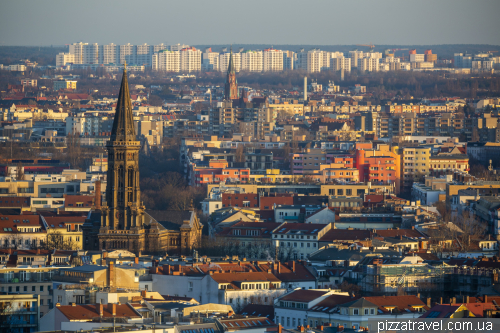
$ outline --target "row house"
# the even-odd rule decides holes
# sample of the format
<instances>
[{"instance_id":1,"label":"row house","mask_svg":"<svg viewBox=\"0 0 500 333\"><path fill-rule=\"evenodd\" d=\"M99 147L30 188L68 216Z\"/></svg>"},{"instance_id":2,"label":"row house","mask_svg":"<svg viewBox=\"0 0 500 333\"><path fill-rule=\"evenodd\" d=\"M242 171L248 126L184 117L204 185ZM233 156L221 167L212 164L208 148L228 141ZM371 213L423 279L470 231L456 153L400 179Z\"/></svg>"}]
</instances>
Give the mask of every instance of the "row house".
<instances>
[{"instance_id":1,"label":"row house","mask_svg":"<svg viewBox=\"0 0 500 333\"><path fill-rule=\"evenodd\" d=\"M229 305L238 312L251 303L257 303L267 305L272 305L274 300L285 293L286 289L281 288L282 282L269 270L261 271L251 263L245 262L220 262L218 263L202 264L190 266L184 266L178 265L174 266L166 265L151 268L153 290L157 291L161 294L188 297L196 299L201 304L213 303Z\"/></svg>"}]
</instances>

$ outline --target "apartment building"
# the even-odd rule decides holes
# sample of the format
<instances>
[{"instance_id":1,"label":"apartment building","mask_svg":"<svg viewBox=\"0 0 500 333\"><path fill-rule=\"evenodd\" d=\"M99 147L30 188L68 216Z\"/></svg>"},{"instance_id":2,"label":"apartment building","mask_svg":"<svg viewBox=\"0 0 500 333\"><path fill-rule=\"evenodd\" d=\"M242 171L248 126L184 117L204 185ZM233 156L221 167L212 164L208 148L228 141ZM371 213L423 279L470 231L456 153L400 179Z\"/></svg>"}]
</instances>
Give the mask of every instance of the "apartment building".
<instances>
[{"instance_id":1,"label":"apartment building","mask_svg":"<svg viewBox=\"0 0 500 333\"><path fill-rule=\"evenodd\" d=\"M69 53L60 53L56 55L56 67L59 67L64 66L69 63L69 64L73 64L76 63L75 60L75 54Z\"/></svg>"},{"instance_id":2,"label":"apartment building","mask_svg":"<svg viewBox=\"0 0 500 333\"><path fill-rule=\"evenodd\" d=\"M295 52L291 51L283 51L283 69L286 70L295 70L296 56Z\"/></svg>"},{"instance_id":3,"label":"apartment building","mask_svg":"<svg viewBox=\"0 0 500 333\"><path fill-rule=\"evenodd\" d=\"M401 174L403 178L401 182L402 192L410 192L413 182L424 182L424 177L429 175L429 168L431 160L430 155L430 148L422 147L402 147L399 152L401 156Z\"/></svg>"},{"instance_id":4,"label":"apartment building","mask_svg":"<svg viewBox=\"0 0 500 333\"><path fill-rule=\"evenodd\" d=\"M180 59L180 53L181 52L177 51L162 50L152 55L152 70L160 71L173 72L178 72L181 70Z\"/></svg>"},{"instance_id":5,"label":"apartment building","mask_svg":"<svg viewBox=\"0 0 500 333\"><path fill-rule=\"evenodd\" d=\"M284 54L282 50L277 50L270 48L272 49L265 49L263 53L263 70L266 71L282 71L284 70L284 66L283 62L284 58Z\"/></svg>"},{"instance_id":6,"label":"apartment building","mask_svg":"<svg viewBox=\"0 0 500 333\"><path fill-rule=\"evenodd\" d=\"M330 69L333 71L339 71L350 72L351 70L351 58L347 58L343 56L339 56L341 57L334 57L330 59Z\"/></svg>"},{"instance_id":7,"label":"apartment building","mask_svg":"<svg viewBox=\"0 0 500 333\"><path fill-rule=\"evenodd\" d=\"M310 254L317 251L320 238L332 228L332 224L293 223L288 222L284 222L277 228L273 230L272 237L278 258L282 260L304 260L309 258Z\"/></svg>"},{"instance_id":8,"label":"apartment building","mask_svg":"<svg viewBox=\"0 0 500 333\"><path fill-rule=\"evenodd\" d=\"M231 53L225 52L226 53L221 53L219 57L219 70L224 73L227 73L228 66ZM242 70L242 64L241 53L232 53L232 60L234 64L235 71L238 72Z\"/></svg>"},{"instance_id":9,"label":"apartment building","mask_svg":"<svg viewBox=\"0 0 500 333\"><path fill-rule=\"evenodd\" d=\"M201 51L193 47L184 48L179 51L180 57L180 71L186 72L201 71Z\"/></svg>"},{"instance_id":10,"label":"apartment building","mask_svg":"<svg viewBox=\"0 0 500 333\"><path fill-rule=\"evenodd\" d=\"M102 64L114 64L119 63L119 49L117 45L112 43L110 44L104 45L100 45L99 48L99 63Z\"/></svg>"},{"instance_id":11,"label":"apartment building","mask_svg":"<svg viewBox=\"0 0 500 333\"><path fill-rule=\"evenodd\" d=\"M219 53L217 52L212 52L211 48L208 48L202 55L202 65L205 71L219 71Z\"/></svg>"},{"instance_id":12,"label":"apartment building","mask_svg":"<svg viewBox=\"0 0 500 333\"><path fill-rule=\"evenodd\" d=\"M370 72L375 71L379 71L379 59L377 58L362 58L357 60L358 61L357 66L358 70L362 71L366 71Z\"/></svg>"},{"instance_id":13,"label":"apartment building","mask_svg":"<svg viewBox=\"0 0 500 333\"><path fill-rule=\"evenodd\" d=\"M136 48L136 64L140 64L149 67L151 66L153 50L153 46L151 46L147 44L143 44L141 45L137 45Z\"/></svg>"},{"instance_id":14,"label":"apartment building","mask_svg":"<svg viewBox=\"0 0 500 333\"><path fill-rule=\"evenodd\" d=\"M243 71L254 72L262 72L263 68L263 52L258 50L254 51L250 50L248 50L241 53L241 70Z\"/></svg>"},{"instance_id":15,"label":"apartment building","mask_svg":"<svg viewBox=\"0 0 500 333\"><path fill-rule=\"evenodd\" d=\"M136 64L137 62L137 57L136 59L137 51L137 47L136 45L132 45L128 42L127 44L119 46L119 64L126 64L124 63L131 64Z\"/></svg>"},{"instance_id":16,"label":"apartment building","mask_svg":"<svg viewBox=\"0 0 500 333\"><path fill-rule=\"evenodd\" d=\"M228 162L224 160L210 160L207 167L197 166L193 166L193 169L191 173L195 176L191 179L191 183L190 185L199 187L203 184L212 183L219 183L222 181L230 182L229 181L245 183L249 181L250 169L248 168L228 168Z\"/></svg>"}]
</instances>

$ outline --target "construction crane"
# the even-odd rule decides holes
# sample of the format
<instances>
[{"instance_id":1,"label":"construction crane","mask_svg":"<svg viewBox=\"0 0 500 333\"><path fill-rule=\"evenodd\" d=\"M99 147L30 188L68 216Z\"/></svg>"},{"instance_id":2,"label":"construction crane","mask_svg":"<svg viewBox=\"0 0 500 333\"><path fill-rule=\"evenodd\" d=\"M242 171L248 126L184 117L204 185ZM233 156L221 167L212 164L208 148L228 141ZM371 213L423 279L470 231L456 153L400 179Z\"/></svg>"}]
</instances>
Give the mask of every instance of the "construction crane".
<instances>
[{"instance_id":1,"label":"construction crane","mask_svg":"<svg viewBox=\"0 0 500 333\"><path fill-rule=\"evenodd\" d=\"M356 46L370 47L368 48L370 48L370 52L372 52L375 47L375 45L371 44L356 44Z\"/></svg>"}]
</instances>

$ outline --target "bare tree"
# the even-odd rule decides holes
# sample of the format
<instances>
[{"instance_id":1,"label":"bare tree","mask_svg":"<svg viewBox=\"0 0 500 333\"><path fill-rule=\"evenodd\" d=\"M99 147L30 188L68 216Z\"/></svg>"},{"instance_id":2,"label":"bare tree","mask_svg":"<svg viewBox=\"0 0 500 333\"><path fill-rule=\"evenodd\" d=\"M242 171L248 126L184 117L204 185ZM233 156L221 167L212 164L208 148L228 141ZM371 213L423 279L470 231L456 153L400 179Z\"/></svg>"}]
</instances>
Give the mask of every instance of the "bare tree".
<instances>
[{"instance_id":1,"label":"bare tree","mask_svg":"<svg viewBox=\"0 0 500 333\"><path fill-rule=\"evenodd\" d=\"M239 145L238 145L235 151L235 162L244 162L245 160L244 147L245 146L241 144Z\"/></svg>"},{"instance_id":2,"label":"bare tree","mask_svg":"<svg viewBox=\"0 0 500 333\"><path fill-rule=\"evenodd\" d=\"M24 169L21 162L19 162L16 168L16 180L24 180Z\"/></svg>"}]
</instances>

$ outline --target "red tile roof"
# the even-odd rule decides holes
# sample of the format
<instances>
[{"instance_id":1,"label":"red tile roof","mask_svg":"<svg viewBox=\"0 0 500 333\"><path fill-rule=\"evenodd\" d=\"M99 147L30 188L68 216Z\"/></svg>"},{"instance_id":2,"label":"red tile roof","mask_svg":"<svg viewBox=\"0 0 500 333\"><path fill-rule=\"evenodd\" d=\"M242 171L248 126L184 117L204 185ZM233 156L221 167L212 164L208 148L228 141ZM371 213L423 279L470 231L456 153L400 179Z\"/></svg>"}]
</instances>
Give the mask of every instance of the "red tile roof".
<instances>
[{"instance_id":1,"label":"red tile roof","mask_svg":"<svg viewBox=\"0 0 500 333\"><path fill-rule=\"evenodd\" d=\"M99 303L94 305L76 305L60 306L56 307L64 316L70 320L85 320L92 321L92 319L100 316L99 310L96 310L100 307ZM141 318L141 317L132 307L127 304L116 304L116 317ZM103 312L102 317L107 318L112 318L113 316L110 311L113 304L103 305Z\"/></svg>"},{"instance_id":2,"label":"red tile roof","mask_svg":"<svg viewBox=\"0 0 500 333\"><path fill-rule=\"evenodd\" d=\"M382 296L368 297L364 297L364 299L378 306L380 310L384 312L388 312L387 308L396 307L399 311L405 313L407 309L412 312L418 311L412 306L424 307L427 311L429 309L426 305L422 300L416 296L412 295L413 296Z\"/></svg>"},{"instance_id":3,"label":"red tile roof","mask_svg":"<svg viewBox=\"0 0 500 333\"><path fill-rule=\"evenodd\" d=\"M83 195L64 195L65 201L64 206L67 207L78 208L77 203L79 203L83 204L83 208L88 208L92 207L95 196Z\"/></svg>"}]
</instances>

